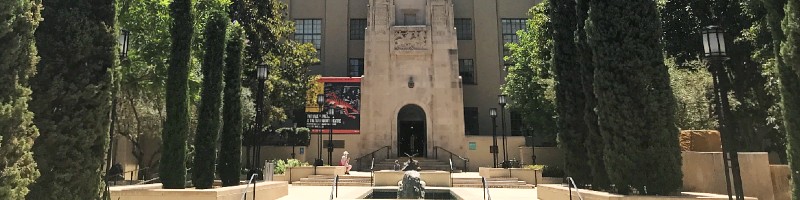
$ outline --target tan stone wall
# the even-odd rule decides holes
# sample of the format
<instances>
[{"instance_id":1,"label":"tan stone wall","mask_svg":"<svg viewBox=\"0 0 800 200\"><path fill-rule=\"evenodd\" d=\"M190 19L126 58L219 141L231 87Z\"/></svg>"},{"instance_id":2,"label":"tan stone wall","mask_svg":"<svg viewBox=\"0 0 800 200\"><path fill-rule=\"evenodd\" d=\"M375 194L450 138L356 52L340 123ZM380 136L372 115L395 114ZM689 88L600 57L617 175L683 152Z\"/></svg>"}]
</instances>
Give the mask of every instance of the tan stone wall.
<instances>
[{"instance_id":1,"label":"tan stone wall","mask_svg":"<svg viewBox=\"0 0 800 200\"><path fill-rule=\"evenodd\" d=\"M680 145L682 151L713 152L721 152L722 150L720 134L717 130L681 130L680 133Z\"/></svg>"},{"instance_id":2,"label":"tan stone wall","mask_svg":"<svg viewBox=\"0 0 800 200\"><path fill-rule=\"evenodd\" d=\"M493 167L492 163L493 159L492 155L489 151L489 149L492 144L492 136L466 136L466 141L463 145L465 149L468 149L468 145L471 141L476 143L476 150L467 150L466 157L469 158L468 171L478 171L478 167ZM525 145L525 139L521 136L507 136L509 159L513 159L520 160L521 156L518 147ZM498 155L498 162L502 162L503 157L501 137L498 137L498 148L500 152Z\"/></svg>"},{"instance_id":3,"label":"tan stone wall","mask_svg":"<svg viewBox=\"0 0 800 200\"><path fill-rule=\"evenodd\" d=\"M713 193L720 194L727 194L722 155L720 152L682 152L682 157L683 185L684 191ZM762 152L743 152L739 154L740 169L745 196L751 196L756 197L761 200L774 200L770 169L767 154Z\"/></svg>"},{"instance_id":4,"label":"tan stone wall","mask_svg":"<svg viewBox=\"0 0 800 200\"><path fill-rule=\"evenodd\" d=\"M420 171L420 180L425 181L426 187L451 187L451 181L449 172L439 171ZM374 175L374 182L375 186L397 186L399 181L401 181L403 176L405 172L401 171L376 171Z\"/></svg>"},{"instance_id":5,"label":"tan stone wall","mask_svg":"<svg viewBox=\"0 0 800 200\"><path fill-rule=\"evenodd\" d=\"M486 178L507 177L512 177L517 178L522 181L524 181L529 184L535 184L537 179L537 178L541 179L541 172L532 169L518 168L512 168L508 169L500 168L495 168L479 167L479 175Z\"/></svg>"},{"instance_id":6,"label":"tan stone wall","mask_svg":"<svg viewBox=\"0 0 800 200\"><path fill-rule=\"evenodd\" d=\"M562 151L557 147L535 147L536 159L536 164L539 165L557 166L563 168L564 160L564 155ZM521 162L526 165L531 164L531 156L532 152L531 147L519 147L518 149L520 153Z\"/></svg>"},{"instance_id":7,"label":"tan stone wall","mask_svg":"<svg viewBox=\"0 0 800 200\"><path fill-rule=\"evenodd\" d=\"M791 192L790 173L791 171L788 165L770 165L770 169L775 200L791 200Z\"/></svg>"},{"instance_id":8,"label":"tan stone wall","mask_svg":"<svg viewBox=\"0 0 800 200\"><path fill-rule=\"evenodd\" d=\"M147 184L149 185L110 187L111 199L120 200L240 200L242 197L242 192L247 186L243 185L210 189L203 190L187 189L160 189L162 184ZM288 182L260 182L256 184L255 191L257 200L273 200L288 195ZM248 197L252 197L253 193L252 184L251 189L247 191Z\"/></svg>"},{"instance_id":9,"label":"tan stone wall","mask_svg":"<svg viewBox=\"0 0 800 200\"><path fill-rule=\"evenodd\" d=\"M537 197L541 200L561 200L578 199L581 197L585 200L692 200L696 199L711 200L726 200L729 198L725 195L704 193L682 192L680 196L650 196L628 195L621 195L604 192L593 191L581 189L577 191L572 187L572 193L570 193L568 188L558 184L541 184L537 189ZM757 200L755 197L745 197L746 200Z\"/></svg>"}]
</instances>

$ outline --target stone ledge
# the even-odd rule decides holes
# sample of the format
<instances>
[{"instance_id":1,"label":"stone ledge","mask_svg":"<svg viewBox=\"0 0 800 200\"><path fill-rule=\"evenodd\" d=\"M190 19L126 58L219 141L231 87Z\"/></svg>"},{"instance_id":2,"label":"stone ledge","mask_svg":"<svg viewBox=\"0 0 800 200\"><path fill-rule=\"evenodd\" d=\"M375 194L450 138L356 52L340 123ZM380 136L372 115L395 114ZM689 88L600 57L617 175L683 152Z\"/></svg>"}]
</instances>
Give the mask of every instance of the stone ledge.
<instances>
[{"instance_id":1,"label":"stone ledge","mask_svg":"<svg viewBox=\"0 0 800 200\"><path fill-rule=\"evenodd\" d=\"M602 200L693 200L697 199L710 200L726 200L729 198L725 195L704 193L686 192L681 192L681 196L651 196L629 195L622 195L596 191L581 189L579 191L583 199ZM570 195L569 190L567 187L557 184L540 184L537 189L537 195L540 200L570 200ZM573 187L572 197L577 199L578 195ZM751 197L745 197L746 200L757 200L757 198Z\"/></svg>"}]
</instances>

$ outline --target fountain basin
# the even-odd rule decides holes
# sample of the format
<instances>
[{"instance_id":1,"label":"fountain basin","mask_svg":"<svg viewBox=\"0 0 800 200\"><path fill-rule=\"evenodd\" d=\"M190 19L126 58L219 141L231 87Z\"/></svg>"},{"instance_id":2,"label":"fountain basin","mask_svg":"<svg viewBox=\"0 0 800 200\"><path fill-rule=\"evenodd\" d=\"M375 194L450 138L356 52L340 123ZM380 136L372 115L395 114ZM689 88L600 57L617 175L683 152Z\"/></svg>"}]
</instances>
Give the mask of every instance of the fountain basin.
<instances>
[{"instance_id":1,"label":"fountain basin","mask_svg":"<svg viewBox=\"0 0 800 200\"><path fill-rule=\"evenodd\" d=\"M425 199L432 199L451 200L455 200L459 199L448 189L425 189ZM397 199L397 189L374 189L369 193L365 197L360 199Z\"/></svg>"}]
</instances>

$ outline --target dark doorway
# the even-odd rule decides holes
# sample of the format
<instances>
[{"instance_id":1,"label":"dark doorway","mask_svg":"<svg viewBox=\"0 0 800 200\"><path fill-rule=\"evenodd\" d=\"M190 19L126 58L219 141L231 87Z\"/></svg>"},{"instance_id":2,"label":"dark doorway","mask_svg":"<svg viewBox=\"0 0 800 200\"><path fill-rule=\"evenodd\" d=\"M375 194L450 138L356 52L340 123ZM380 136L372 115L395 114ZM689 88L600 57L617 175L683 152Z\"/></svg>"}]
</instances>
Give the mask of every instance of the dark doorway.
<instances>
[{"instance_id":1,"label":"dark doorway","mask_svg":"<svg viewBox=\"0 0 800 200\"><path fill-rule=\"evenodd\" d=\"M412 155L416 154L416 157L425 157L426 155L427 136L426 117L424 111L418 105L407 105L402 108L398 114L398 145L397 143L398 151L398 157L404 157L407 155L405 154Z\"/></svg>"}]
</instances>

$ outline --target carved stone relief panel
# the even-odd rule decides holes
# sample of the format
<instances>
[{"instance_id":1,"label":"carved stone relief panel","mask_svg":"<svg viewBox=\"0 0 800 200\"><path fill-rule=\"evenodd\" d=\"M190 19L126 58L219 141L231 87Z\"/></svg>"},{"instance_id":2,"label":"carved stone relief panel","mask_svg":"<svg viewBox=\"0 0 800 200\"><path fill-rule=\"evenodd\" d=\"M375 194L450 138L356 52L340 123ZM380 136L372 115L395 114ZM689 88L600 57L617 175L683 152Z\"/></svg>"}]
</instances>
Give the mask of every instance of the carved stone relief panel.
<instances>
[{"instance_id":1,"label":"carved stone relief panel","mask_svg":"<svg viewBox=\"0 0 800 200\"><path fill-rule=\"evenodd\" d=\"M424 50L428 49L428 35L427 30L421 29L399 29L394 31L394 37L393 35L394 44L394 50Z\"/></svg>"}]
</instances>

